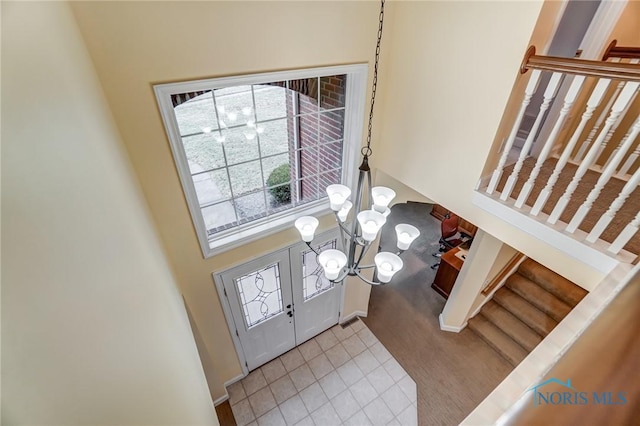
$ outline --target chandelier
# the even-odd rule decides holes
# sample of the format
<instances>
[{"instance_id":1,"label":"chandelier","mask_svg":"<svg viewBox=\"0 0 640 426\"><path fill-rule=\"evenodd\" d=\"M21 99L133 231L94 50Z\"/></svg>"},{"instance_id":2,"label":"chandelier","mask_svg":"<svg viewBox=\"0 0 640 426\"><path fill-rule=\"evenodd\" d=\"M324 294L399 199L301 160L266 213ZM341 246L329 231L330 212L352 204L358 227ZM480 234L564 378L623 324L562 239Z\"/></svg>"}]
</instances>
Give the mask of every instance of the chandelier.
<instances>
[{"instance_id":1,"label":"chandelier","mask_svg":"<svg viewBox=\"0 0 640 426\"><path fill-rule=\"evenodd\" d=\"M380 252L376 254L372 265L361 265L362 260L376 239L390 212L389 204L396 195L392 189L380 186L371 187L371 173L368 160L372 153L370 146L373 114L376 92L379 57L383 25L385 0L381 0L372 90L368 128L367 145L360 150L363 157L359 170L359 175L355 195L352 202L350 198L352 192L349 187L339 184L329 185L326 189L331 209L334 213L340 232L343 250L330 249L319 252L311 246L319 221L315 217L305 216L298 218L294 223L300 234L302 239L317 256L318 262L323 269L327 279L333 282L340 282L347 276L357 276L365 282L372 285L388 283L403 266L403 262L400 256L420 234L417 228L408 224L398 224L396 228L398 253ZM372 281L362 276L362 270L376 268L377 281ZM360 210L363 205L365 179L366 179L368 200L372 205L370 210ZM357 214L349 220L349 212L353 209Z\"/></svg>"}]
</instances>

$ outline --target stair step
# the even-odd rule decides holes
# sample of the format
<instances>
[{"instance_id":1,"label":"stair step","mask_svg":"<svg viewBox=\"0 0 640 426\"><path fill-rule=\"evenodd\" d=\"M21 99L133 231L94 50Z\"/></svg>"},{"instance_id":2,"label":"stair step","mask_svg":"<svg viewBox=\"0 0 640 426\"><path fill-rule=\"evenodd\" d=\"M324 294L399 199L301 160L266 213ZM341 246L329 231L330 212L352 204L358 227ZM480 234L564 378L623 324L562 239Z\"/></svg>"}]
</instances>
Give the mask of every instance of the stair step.
<instances>
[{"instance_id":1,"label":"stair step","mask_svg":"<svg viewBox=\"0 0 640 426\"><path fill-rule=\"evenodd\" d=\"M481 311L482 315L521 346L529 352L533 350L542 340L543 338L518 318L491 299L483 307Z\"/></svg>"},{"instance_id":2,"label":"stair step","mask_svg":"<svg viewBox=\"0 0 640 426\"><path fill-rule=\"evenodd\" d=\"M516 272L507 279L506 286L540 310L559 322L571 311L572 307L557 297L526 277Z\"/></svg>"},{"instance_id":3,"label":"stair step","mask_svg":"<svg viewBox=\"0 0 640 426\"><path fill-rule=\"evenodd\" d=\"M546 290L572 307L576 306L588 292L565 278L530 259L526 259L519 267L518 272L530 280L536 283Z\"/></svg>"},{"instance_id":4,"label":"stair step","mask_svg":"<svg viewBox=\"0 0 640 426\"><path fill-rule=\"evenodd\" d=\"M552 318L506 287L501 287L494 295L493 300L517 317L537 333L544 337L557 325L557 321Z\"/></svg>"},{"instance_id":5,"label":"stair step","mask_svg":"<svg viewBox=\"0 0 640 426\"><path fill-rule=\"evenodd\" d=\"M515 367L527 356L527 351L487 319L480 313L469 321L467 326Z\"/></svg>"}]
</instances>

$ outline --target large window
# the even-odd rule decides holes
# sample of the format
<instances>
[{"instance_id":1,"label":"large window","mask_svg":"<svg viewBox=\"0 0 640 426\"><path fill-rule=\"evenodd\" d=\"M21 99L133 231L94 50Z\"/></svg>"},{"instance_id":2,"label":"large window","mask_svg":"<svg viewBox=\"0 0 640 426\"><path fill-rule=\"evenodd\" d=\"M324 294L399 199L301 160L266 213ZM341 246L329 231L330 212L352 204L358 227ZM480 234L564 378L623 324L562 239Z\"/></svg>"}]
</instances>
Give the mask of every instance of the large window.
<instances>
[{"instance_id":1,"label":"large window","mask_svg":"<svg viewBox=\"0 0 640 426\"><path fill-rule=\"evenodd\" d=\"M205 257L289 225L293 219L303 214L317 213L325 209L326 185L351 181L361 136L366 66L358 65L215 79L155 86L156 94L186 196Z\"/></svg>"}]
</instances>

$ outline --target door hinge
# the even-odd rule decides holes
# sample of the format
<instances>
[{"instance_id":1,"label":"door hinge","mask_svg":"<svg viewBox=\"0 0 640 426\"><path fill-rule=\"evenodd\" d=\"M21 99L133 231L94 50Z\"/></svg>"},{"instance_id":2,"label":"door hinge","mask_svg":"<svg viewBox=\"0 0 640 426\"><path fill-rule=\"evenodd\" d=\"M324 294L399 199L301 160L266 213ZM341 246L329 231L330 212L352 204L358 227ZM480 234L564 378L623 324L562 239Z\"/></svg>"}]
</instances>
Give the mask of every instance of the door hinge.
<instances>
[{"instance_id":1,"label":"door hinge","mask_svg":"<svg viewBox=\"0 0 640 426\"><path fill-rule=\"evenodd\" d=\"M248 364L245 360L245 365L248 369Z\"/></svg>"},{"instance_id":2,"label":"door hinge","mask_svg":"<svg viewBox=\"0 0 640 426\"><path fill-rule=\"evenodd\" d=\"M227 291L226 293L226 288L223 287L223 291L226 298L227 297L228 299Z\"/></svg>"},{"instance_id":3,"label":"door hinge","mask_svg":"<svg viewBox=\"0 0 640 426\"><path fill-rule=\"evenodd\" d=\"M239 337L239 333L237 329L236 328L235 332L238 337Z\"/></svg>"}]
</instances>

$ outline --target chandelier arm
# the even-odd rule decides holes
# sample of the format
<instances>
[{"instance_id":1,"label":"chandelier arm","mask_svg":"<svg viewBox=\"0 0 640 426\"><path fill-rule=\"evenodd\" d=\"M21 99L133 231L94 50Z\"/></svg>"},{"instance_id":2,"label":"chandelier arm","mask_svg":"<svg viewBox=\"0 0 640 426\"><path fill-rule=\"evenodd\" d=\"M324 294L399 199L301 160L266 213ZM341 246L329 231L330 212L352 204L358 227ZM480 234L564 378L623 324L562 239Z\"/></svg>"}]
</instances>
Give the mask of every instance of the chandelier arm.
<instances>
[{"instance_id":1,"label":"chandelier arm","mask_svg":"<svg viewBox=\"0 0 640 426\"><path fill-rule=\"evenodd\" d=\"M374 264L370 264L372 265L359 266L358 269L359 270L374 268L377 266Z\"/></svg>"},{"instance_id":2,"label":"chandelier arm","mask_svg":"<svg viewBox=\"0 0 640 426\"><path fill-rule=\"evenodd\" d=\"M359 266L359 265L364 256L368 251L371 246L371 243L368 243L362 247L361 250L358 260L354 264L352 269L355 270L360 267Z\"/></svg>"},{"instance_id":3,"label":"chandelier arm","mask_svg":"<svg viewBox=\"0 0 640 426\"><path fill-rule=\"evenodd\" d=\"M306 244L316 255L317 257L320 253L320 252L313 248L311 244L311 242L305 242Z\"/></svg>"},{"instance_id":4,"label":"chandelier arm","mask_svg":"<svg viewBox=\"0 0 640 426\"><path fill-rule=\"evenodd\" d=\"M368 284L371 285L379 285L382 283L369 280L363 276L362 275L359 270L355 270L356 275L362 280Z\"/></svg>"}]
</instances>

